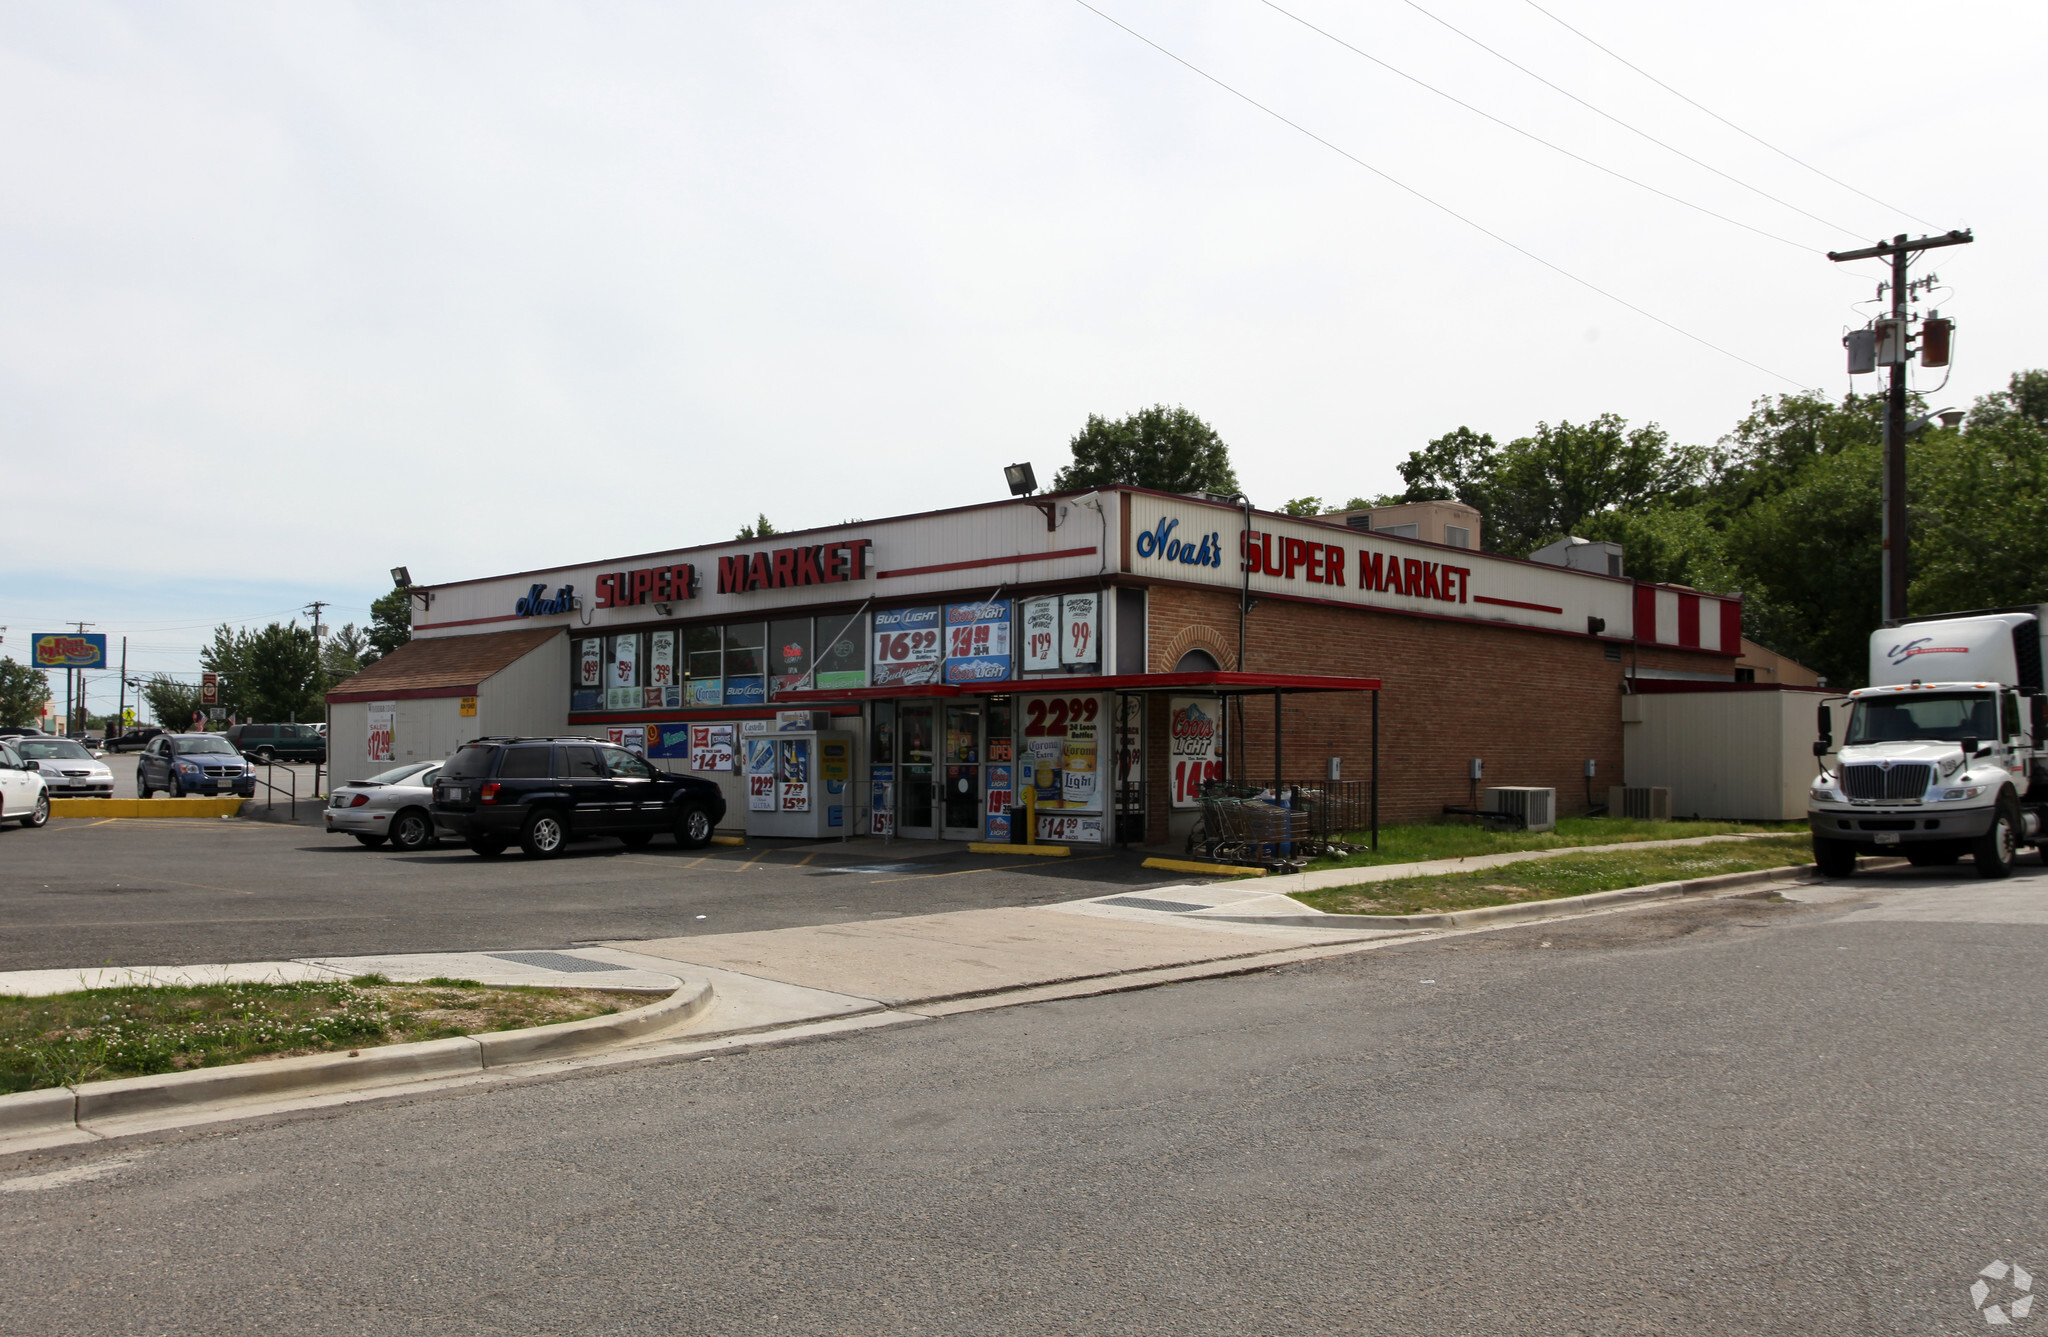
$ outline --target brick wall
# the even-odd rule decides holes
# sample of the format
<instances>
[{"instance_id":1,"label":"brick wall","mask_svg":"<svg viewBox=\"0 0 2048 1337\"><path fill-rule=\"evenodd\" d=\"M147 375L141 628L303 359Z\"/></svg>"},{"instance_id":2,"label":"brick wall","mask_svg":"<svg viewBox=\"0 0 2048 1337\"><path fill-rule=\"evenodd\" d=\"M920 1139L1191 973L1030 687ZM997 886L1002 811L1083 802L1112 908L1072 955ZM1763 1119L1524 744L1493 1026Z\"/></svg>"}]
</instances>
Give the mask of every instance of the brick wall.
<instances>
[{"instance_id":1,"label":"brick wall","mask_svg":"<svg viewBox=\"0 0 2048 1337\"><path fill-rule=\"evenodd\" d=\"M1485 785L1554 786L1562 814L1582 812L1588 803L1583 763L1594 759L1593 801L1605 802L1605 788L1622 777L1621 688L1631 653L1640 667L1729 674L1732 659L1669 648L1622 649L1622 662L1605 658L1608 643L1511 628L1267 600L1249 616L1246 671L1381 677L1381 818L1388 823L1439 817L1443 805L1469 805L1468 759L1485 759ZM1343 778L1365 780L1371 775L1370 697L1332 694L1289 696L1283 703L1282 763L1289 781L1322 777L1330 756L1341 756ZM1210 650L1225 669L1236 667L1237 598L1227 592L1155 586L1150 589L1148 668L1167 672L1191 644ZM1272 698L1245 698L1242 733L1235 707L1228 721L1235 747L1230 774L1270 782L1274 768ZM1148 779L1154 794L1166 792L1163 700L1148 731Z\"/></svg>"}]
</instances>

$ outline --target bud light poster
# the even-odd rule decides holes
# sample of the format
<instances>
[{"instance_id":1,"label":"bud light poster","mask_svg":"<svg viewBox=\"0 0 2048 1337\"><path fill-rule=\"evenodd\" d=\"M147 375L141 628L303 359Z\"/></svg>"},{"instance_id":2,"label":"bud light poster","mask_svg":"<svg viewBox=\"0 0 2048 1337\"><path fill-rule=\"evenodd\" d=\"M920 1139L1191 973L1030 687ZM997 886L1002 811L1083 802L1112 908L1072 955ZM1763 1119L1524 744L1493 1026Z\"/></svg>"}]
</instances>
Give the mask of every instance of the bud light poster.
<instances>
[{"instance_id":1,"label":"bud light poster","mask_svg":"<svg viewBox=\"0 0 2048 1337\"><path fill-rule=\"evenodd\" d=\"M1220 701L1212 698L1175 698L1170 699L1170 722L1169 776L1171 781L1171 806L1175 808L1198 808L1202 783L1222 778L1222 734Z\"/></svg>"},{"instance_id":2,"label":"bud light poster","mask_svg":"<svg viewBox=\"0 0 2048 1337\"><path fill-rule=\"evenodd\" d=\"M871 681L877 686L933 684L939 681L944 650L938 607L887 610L874 614L874 664Z\"/></svg>"},{"instance_id":3,"label":"bud light poster","mask_svg":"<svg viewBox=\"0 0 2048 1337\"><path fill-rule=\"evenodd\" d=\"M949 605L944 608L946 643L944 681L950 684L970 684L1008 679L1011 675L1010 627L1012 606L1010 600L993 600L978 603Z\"/></svg>"},{"instance_id":4,"label":"bud light poster","mask_svg":"<svg viewBox=\"0 0 2048 1337\"><path fill-rule=\"evenodd\" d=\"M990 765L986 771L986 796L987 837L992 840L1009 840L1011 832L1011 823L1006 809L1016 802L1013 780L1013 767L1008 765Z\"/></svg>"}]
</instances>

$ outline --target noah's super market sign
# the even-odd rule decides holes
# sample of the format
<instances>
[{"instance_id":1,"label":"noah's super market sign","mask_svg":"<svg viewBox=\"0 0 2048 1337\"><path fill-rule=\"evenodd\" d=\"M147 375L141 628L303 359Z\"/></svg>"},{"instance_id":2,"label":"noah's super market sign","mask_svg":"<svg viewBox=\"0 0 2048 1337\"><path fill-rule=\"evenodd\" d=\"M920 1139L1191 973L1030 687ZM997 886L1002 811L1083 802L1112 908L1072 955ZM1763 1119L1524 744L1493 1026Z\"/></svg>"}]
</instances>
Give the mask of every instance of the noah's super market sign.
<instances>
[{"instance_id":1,"label":"noah's super market sign","mask_svg":"<svg viewBox=\"0 0 2048 1337\"><path fill-rule=\"evenodd\" d=\"M1631 612L1630 582L1424 543L1373 537L1330 525L1295 523L1254 515L1261 527L1245 532L1240 511L1226 507L1174 502L1134 493L1129 511L1133 532L1126 565L1130 573L1236 589L1244 578L1239 554L1249 564L1254 592L1436 615L1597 634L1609 627L1626 636Z\"/></svg>"}]
</instances>

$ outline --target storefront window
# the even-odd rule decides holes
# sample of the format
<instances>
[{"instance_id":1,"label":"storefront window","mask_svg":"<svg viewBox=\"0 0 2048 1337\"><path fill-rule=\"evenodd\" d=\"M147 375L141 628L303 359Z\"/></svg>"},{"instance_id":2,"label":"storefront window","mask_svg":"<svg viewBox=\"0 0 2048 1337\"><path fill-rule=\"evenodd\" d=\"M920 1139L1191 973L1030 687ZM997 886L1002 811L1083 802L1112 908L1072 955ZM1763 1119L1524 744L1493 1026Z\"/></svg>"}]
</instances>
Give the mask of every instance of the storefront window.
<instances>
[{"instance_id":1,"label":"storefront window","mask_svg":"<svg viewBox=\"0 0 2048 1337\"><path fill-rule=\"evenodd\" d=\"M725 651L724 676L730 678L763 676L765 672L764 637L764 625L759 623L727 624L724 630L724 645Z\"/></svg>"},{"instance_id":2,"label":"storefront window","mask_svg":"<svg viewBox=\"0 0 2048 1337\"><path fill-rule=\"evenodd\" d=\"M641 634L636 632L614 635L609 638L609 657L606 668L607 709L636 709L641 707Z\"/></svg>"},{"instance_id":3,"label":"storefront window","mask_svg":"<svg viewBox=\"0 0 2048 1337\"><path fill-rule=\"evenodd\" d=\"M682 633L686 683L686 704L693 706L714 706L722 704L722 651L723 629L715 625L699 625L685 628Z\"/></svg>"},{"instance_id":4,"label":"storefront window","mask_svg":"<svg viewBox=\"0 0 2048 1337\"><path fill-rule=\"evenodd\" d=\"M900 714L901 724L900 739L901 745L900 760L906 763L929 764L933 759L933 708L928 704L902 706Z\"/></svg>"},{"instance_id":5,"label":"storefront window","mask_svg":"<svg viewBox=\"0 0 2048 1337\"><path fill-rule=\"evenodd\" d=\"M816 652L814 682L819 689L837 690L867 686L867 615L835 614L817 619L816 634L820 643Z\"/></svg>"},{"instance_id":6,"label":"storefront window","mask_svg":"<svg viewBox=\"0 0 2048 1337\"><path fill-rule=\"evenodd\" d=\"M946 751L945 760L949 763L974 763L980 760L979 749L980 711L971 707L947 706L945 710L946 730Z\"/></svg>"},{"instance_id":7,"label":"storefront window","mask_svg":"<svg viewBox=\"0 0 2048 1337\"><path fill-rule=\"evenodd\" d=\"M778 620L769 624L768 656L773 678L773 688L777 693L809 688L812 645L812 623L810 618Z\"/></svg>"},{"instance_id":8,"label":"storefront window","mask_svg":"<svg viewBox=\"0 0 2048 1337\"><path fill-rule=\"evenodd\" d=\"M870 759L873 764L885 766L895 761L896 705L892 702L876 702L873 708L873 717L870 752Z\"/></svg>"},{"instance_id":9,"label":"storefront window","mask_svg":"<svg viewBox=\"0 0 2048 1337\"><path fill-rule=\"evenodd\" d=\"M992 697L987 707L986 736L986 753L989 763L1011 763L1014 758L1014 702L1009 696Z\"/></svg>"}]
</instances>

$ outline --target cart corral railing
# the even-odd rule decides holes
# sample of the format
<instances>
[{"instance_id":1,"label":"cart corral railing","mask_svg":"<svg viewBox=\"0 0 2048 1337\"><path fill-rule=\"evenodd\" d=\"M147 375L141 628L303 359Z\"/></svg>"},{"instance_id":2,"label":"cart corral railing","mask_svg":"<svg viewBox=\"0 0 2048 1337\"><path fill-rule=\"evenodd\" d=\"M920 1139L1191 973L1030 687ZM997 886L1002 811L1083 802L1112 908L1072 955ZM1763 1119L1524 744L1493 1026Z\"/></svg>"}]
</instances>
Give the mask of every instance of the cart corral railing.
<instances>
[{"instance_id":1,"label":"cart corral railing","mask_svg":"<svg viewBox=\"0 0 2048 1337\"><path fill-rule=\"evenodd\" d=\"M1200 795L1202 811L1186 842L1189 854L1217 862L1275 869L1300 868L1313 858L1352 852L1377 842L1371 782L1315 780L1272 787L1213 782L1204 786Z\"/></svg>"}]
</instances>

